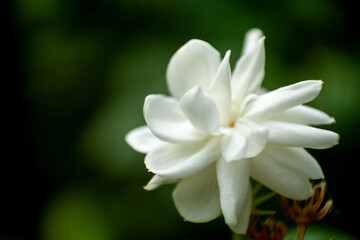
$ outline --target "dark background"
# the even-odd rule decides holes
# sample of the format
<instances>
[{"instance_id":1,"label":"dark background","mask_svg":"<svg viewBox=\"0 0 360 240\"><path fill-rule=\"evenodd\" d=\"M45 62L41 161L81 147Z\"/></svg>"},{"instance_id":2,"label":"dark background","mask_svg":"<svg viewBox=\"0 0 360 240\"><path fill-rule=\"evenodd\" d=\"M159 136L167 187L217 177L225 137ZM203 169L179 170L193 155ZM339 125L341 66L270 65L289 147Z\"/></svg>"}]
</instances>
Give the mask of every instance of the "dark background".
<instances>
[{"instance_id":1,"label":"dark background","mask_svg":"<svg viewBox=\"0 0 360 240\"><path fill-rule=\"evenodd\" d=\"M328 197L334 198L335 206L331 213L322 223L328 231L358 234L358 228L359 150L359 106L360 56L359 27L355 1L326 0L224 1L109 0L103 1L87 0L16 0L5 3L4 65L2 94L4 141L1 174L1 220L0 239L24 240L33 239L57 240L164 239L230 239L230 232L221 218L206 224L184 223L176 211L171 198L172 186L166 186L150 193L142 189L151 176L144 167L143 156L129 148L124 141L124 135L133 128L143 124L142 107L145 96L151 93L168 94L165 82L165 73L168 61L174 52L189 39L198 38L207 41L223 54L228 48L232 50L231 62L233 67L240 54L244 35L249 28L260 27L266 35L266 72L264 86L271 89L308 79L321 79L325 82L320 97L310 104L336 117L336 124L324 127L340 133L340 145L328 150L311 151L323 168L328 184Z\"/></svg>"}]
</instances>

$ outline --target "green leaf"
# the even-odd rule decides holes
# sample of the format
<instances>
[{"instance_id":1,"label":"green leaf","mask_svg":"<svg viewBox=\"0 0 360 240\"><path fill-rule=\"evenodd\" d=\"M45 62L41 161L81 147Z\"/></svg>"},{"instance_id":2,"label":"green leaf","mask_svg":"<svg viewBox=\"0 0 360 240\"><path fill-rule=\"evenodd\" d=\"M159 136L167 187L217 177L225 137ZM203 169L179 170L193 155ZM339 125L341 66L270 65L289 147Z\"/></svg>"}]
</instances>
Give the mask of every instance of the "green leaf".
<instances>
[{"instance_id":1,"label":"green leaf","mask_svg":"<svg viewBox=\"0 0 360 240\"><path fill-rule=\"evenodd\" d=\"M254 198L254 202L253 202L255 206L257 206L263 203L271 198L277 194L273 192L270 192L261 196L256 197Z\"/></svg>"},{"instance_id":2,"label":"green leaf","mask_svg":"<svg viewBox=\"0 0 360 240\"><path fill-rule=\"evenodd\" d=\"M257 215L275 215L276 213L276 211L274 210L268 210L256 209L255 212Z\"/></svg>"}]
</instances>

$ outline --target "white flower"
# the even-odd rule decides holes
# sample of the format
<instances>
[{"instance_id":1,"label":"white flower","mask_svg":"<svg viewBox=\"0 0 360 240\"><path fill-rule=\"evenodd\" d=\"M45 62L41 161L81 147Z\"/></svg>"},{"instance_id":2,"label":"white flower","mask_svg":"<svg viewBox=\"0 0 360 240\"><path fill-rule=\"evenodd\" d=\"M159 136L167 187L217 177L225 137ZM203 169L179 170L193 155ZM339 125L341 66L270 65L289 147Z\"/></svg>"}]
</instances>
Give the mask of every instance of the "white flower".
<instances>
[{"instance_id":1,"label":"white flower","mask_svg":"<svg viewBox=\"0 0 360 240\"><path fill-rule=\"evenodd\" d=\"M179 182L173 193L173 197L176 207L185 220L193 222L206 222L216 218L222 213L227 224L236 233L245 233L249 220L251 205L251 188L249 178L251 177L276 192L286 197L299 200L312 196L312 188L309 179L319 179L325 177L318 163L304 148L325 149L337 144L339 137L337 133L309 126L334 123L334 119L319 110L302 105L316 98L321 89L322 81L310 80L301 82L261 94L260 86L264 76L265 53L264 48L264 38L260 30L252 29L246 35L243 52L235 67L232 76L229 63L230 51L226 52L225 56L221 61L219 52L206 42L199 40L190 40L173 55L167 68L167 83L172 96L150 95L146 97L143 111L147 125L132 130L126 137L128 144L138 151L146 154L145 165L155 175L144 189L151 190L163 184Z\"/></svg>"}]
</instances>

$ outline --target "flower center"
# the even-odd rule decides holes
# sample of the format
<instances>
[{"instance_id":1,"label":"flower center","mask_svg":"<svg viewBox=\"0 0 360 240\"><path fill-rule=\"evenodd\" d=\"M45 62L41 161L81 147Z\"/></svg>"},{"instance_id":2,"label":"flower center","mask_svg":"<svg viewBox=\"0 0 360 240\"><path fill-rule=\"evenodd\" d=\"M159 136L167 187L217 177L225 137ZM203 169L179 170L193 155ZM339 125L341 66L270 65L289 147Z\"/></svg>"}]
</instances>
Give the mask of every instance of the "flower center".
<instances>
[{"instance_id":1,"label":"flower center","mask_svg":"<svg viewBox=\"0 0 360 240\"><path fill-rule=\"evenodd\" d=\"M245 113L248 105L254 100L258 98L258 95L254 94L249 94L241 101L240 102L232 101L231 104L230 118L229 127L233 128L238 119L242 117Z\"/></svg>"}]
</instances>

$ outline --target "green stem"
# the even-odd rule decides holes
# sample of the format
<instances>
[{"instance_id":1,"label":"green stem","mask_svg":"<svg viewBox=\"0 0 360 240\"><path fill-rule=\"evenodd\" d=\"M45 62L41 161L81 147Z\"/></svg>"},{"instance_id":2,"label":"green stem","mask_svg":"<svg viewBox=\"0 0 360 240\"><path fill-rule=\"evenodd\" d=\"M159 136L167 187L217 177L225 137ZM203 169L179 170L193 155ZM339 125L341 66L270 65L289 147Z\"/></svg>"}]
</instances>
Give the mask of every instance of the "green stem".
<instances>
[{"instance_id":1,"label":"green stem","mask_svg":"<svg viewBox=\"0 0 360 240\"><path fill-rule=\"evenodd\" d=\"M232 240L247 240L247 239L246 235L243 235L237 234L233 232L232 235Z\"/></svg>"}]
</instances>

